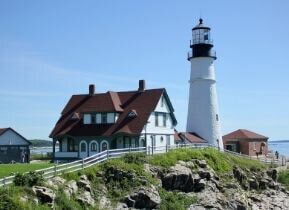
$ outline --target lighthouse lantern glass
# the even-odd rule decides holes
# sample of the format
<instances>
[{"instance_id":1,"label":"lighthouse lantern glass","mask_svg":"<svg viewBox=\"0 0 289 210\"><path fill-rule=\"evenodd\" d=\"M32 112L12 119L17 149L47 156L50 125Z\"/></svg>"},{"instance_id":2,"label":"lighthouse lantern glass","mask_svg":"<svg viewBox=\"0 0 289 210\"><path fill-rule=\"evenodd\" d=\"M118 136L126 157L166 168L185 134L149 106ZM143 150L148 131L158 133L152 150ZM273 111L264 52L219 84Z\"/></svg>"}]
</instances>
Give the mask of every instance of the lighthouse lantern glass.
<instances>
[{"instance_id":1,"label":"lighthouse lantern glass","mask_svg":"<svg viewBox=\"0 0 289 210\"><path fill-rule=\"evenodd\" d=\"M197 29L193 30L193 44L200 44L204 43L206 44L210 43L210 33L209 29L205 29L199 28L201 29Z\"/></svg>"}]
</instances>

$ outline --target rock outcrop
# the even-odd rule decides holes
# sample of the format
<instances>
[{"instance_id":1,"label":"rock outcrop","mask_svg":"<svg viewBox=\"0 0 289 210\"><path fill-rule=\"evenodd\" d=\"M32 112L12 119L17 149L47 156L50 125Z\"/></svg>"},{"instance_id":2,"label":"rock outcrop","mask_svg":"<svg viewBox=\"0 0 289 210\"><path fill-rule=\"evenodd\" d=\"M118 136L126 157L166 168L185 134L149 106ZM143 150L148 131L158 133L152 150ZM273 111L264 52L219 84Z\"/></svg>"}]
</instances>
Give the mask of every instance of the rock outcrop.
<instances>
[{"instance_id":1,"label":"rock outcrop","mask_svg":"<svg viewBox=\"0 0 289 210\"><path fill-rule=\"evenodd\" d=\"M160 202L161 204L161 199L159 194L157 190L156 190L154 186L150 186L152 187L146 188L147 187L141 188L132 194L128 196L124 199L124 201L128 207L132 207L138 209L155 209L159 208Z\"/></svg>"},{"instance_id":2,"label":"rock outcrop","mask_svg":"<svg viewBox=\"0 0 289 210\"><path fill-rule=\"evenodd\" d=\"M56 195L55 195L54 191L48 188L40 186L34 186L33 185L32 190L38 199L42 204L47 204L51 206L53 206L55 198Z\"/></svg>"}]
</instances>

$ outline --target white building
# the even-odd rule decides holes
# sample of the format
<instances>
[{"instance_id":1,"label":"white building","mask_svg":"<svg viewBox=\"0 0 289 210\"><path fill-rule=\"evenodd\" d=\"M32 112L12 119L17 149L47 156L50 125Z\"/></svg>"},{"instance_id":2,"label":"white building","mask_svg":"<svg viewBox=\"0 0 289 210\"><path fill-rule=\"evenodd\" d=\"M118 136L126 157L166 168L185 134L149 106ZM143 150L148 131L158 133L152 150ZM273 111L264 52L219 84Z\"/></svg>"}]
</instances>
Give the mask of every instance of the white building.
<instances>
[{"instance_id":1,"label":"white building","mask_svg":"<svg viewBox=\"0 0 289 210\"><path fill-rule=\"evenodd\" d=\"M177 123L172 105L165 89L145 89L145 81L140 79L138 90L119 92L115 92L109 91L105 93L95 93L94 85L90 85L88 94L77 95L73 95L65 107L50 136L54 143L54 160L72 160L90 156L108 149L113 149L143 147L174 145L174 129ZM55 150L55 143L59 141L59 151Z\"/></svg>"},{"instance_id":2,"label":"white building","mask_svg":"<svg viewBox=\"0 0 289 210\"><path fill-rule=\"evenodd\" d=\"M221 131L220 118L218 106L218 101L216 87L216 83L214 62L216 59L216 55L213 49L213 45L210 34L210 28L205 26L201 18L198 25L192 29L192 41L190 46L192 50L188 55L188 59L191 63L191 73L189 82L190 86L189 95L189 100L187 122L187 132L194 133L204 139L210 144L223 148Z\"/></svg>"}]
</instances>

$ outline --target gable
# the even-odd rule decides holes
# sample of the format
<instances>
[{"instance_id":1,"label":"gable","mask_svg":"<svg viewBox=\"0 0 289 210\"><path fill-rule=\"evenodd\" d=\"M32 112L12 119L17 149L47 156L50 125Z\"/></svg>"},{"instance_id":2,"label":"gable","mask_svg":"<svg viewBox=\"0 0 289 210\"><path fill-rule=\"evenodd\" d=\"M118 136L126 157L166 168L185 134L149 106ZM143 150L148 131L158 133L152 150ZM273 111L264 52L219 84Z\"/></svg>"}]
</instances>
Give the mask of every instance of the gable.
<instances>
[{"instance_id":1,"label":"gable","mask_svg":"<svg viewBox=\"0 0 289 210\"><path fill-rule=\"evenodd\" d=\"M169 113L170 115L171 120L173 125L175 126L177 123L177 121L174 114L174 110L170 100L166 92L166 90L164 90L164 91L160 98L154 111L155 112L160 112Z\"/></svg>"},{"instance_id":2,"label":"gable","mask_svg":"<svg viewBox=\"0 0 289 210\"><path fill-rule=\"evenodd\" d=\"M28 145L31 143L28 141L23 137L12 129L8 129L0 135L0 145Z\"/></svg>"}]
</instances>

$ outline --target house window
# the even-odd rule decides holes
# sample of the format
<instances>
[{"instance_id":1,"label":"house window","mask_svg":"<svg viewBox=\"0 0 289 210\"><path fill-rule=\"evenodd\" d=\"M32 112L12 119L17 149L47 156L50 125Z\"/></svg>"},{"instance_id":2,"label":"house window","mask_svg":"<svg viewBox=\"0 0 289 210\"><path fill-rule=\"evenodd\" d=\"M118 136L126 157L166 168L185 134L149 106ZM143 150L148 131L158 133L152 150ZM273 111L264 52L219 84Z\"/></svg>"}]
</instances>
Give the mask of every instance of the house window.
<instances>
[{"instance_id":1,"label":"house window","mask_svg":"<svg viewBox=\"0 0 289 210\"><path fill-rule=\"evenodd\" d=\"M93 142L91 145L91 152L97 152L97 146L96 142Z\"/></svg>"},{"instance_id":2,"label":"house window","mask_svg":"<svg viewBox=\"0 0 289 210\"><path fill-rule=\"evenodd\" d=\"M96 123L96 115L95 114L91 114L91 123L94 124Z\"/></svg>"},{"instance_id":3,"label":"house window","mask_svg":"<svg viewBox=\"0 0 289 210\"><path fill-rule=\"evenodd\" d=\"M155 113L155 126L158 127L159 125L158 117L158 113Z\"/></svg>"},{"instance_id":4,"label":"house window","mask_svg":"<svg viewBox=\"0 0 289 210\"><path fill-rule=\"evenodd\" d=\"M170 135L166 135L166 144L169 145L170 145Z\"/></svg>"},{"instance_id":5,"label":"house window","mask_svg":"<svg viewBox=\"0 0 289 210\"><path fill-rule=\"evenodd\" d=\"M107 123L111 123L109 124L114 123L114 113L107 113Z\"/></svg>"},{"instance_id":6,"label":"house window","mask_svg":"<svg viewBox=\"0 0 289 210\"><path fill-rule=\"evenodd\" d=\"M81 143L80 148L81 148L81 152L86 152L86 143L82 142L84 143Z\"/></svg>"},{"instance_id":7,"label":"house window","mask_svg":"<svg viewBox=\"0 0 289 210\"><path fill-rule=\"evenodd\" d=\"M136 147L136 143L135 138L132 138L131 141L131 147L134 148Z\"/></svg>"},{"instance_id":8,"label":"house window","mask_svg":"<svg viewBox=\"0 0 289 210\"><path fill-rule=\"evenodd\" d=\"M90 114L84 114L83 123L86 124L91 124L91 118Z\"/></svg>"},{"instance_id":9,"label":"house window","mask_svg":"<svg viewBox=\"0 0 289 210\"><path fill-rule=\"evenodd\" d=\"M129 148L130 146L130 141L129 137L125 137L125 148Z\"/></svg>"},{"instance_id":10,"label":"house window","mask_svg":"<svg viewBox=\"0 0 289 210\"><path fill-rule=\"evenodd\" d=\"M101 120L102 124L106 124L107 122L107 113L102 113L101 116Z\"/></svg>"},{"instance_id":11,"label":"house window","mask_svg":"<svg viewBox=\"0 0 289 210\"><path fill-rule=\"evenodd\" d=\"M98 113L96 115L96 124L101 124L101 115L102 114Z\"/></svg>"},{"instance_id":12,"label":"house window","mask_svg":"<svg viewBox=\"0 0 289 210\"><path fill-rule=\"evenodd\" d=\"M104 151L108 150L108 143L104 141L103 143L102 141L101 147L102 151Z\"/></svg>"},{"instance_id":13,"label":"house window","mask_svg":"<svg viewBox=\"0 0 289 210\"><path fill-rule=\"evenodd\" d=\"M77 152L78 150L78 146L75 141L74 139L70 138L68 138L68 152Z\"/></svg>"},{"instance_id":14,"label":"house window","mask_svg":"<svg viewBox=\"0 0 289 210\"><path fill-rule=\"evenodd\" d=\"M167 114L165 113L163 113L163 126L166 127L166 126L167 122L166 124L167 120Z\"/></svg>"},{"instance_id":15,"label":"house window","mask_svg":"<svg viewBox=\"0 0 289 210\"><path fill-rule=\"evenodd\" d=\"M165 141L164 140L163 136L160 137L161 142Z\"/></svg>"},{"instance_id":16,"label":"house window","mask_svg":"<svg viewBox=\"0 0 289 210\"><path fill-rule=\"evenodd\" d=\"M146 146L145 141L146 140L142 138L140 141L140 145L141 147L145 147Z\"/></svg>"}]
</instances>

